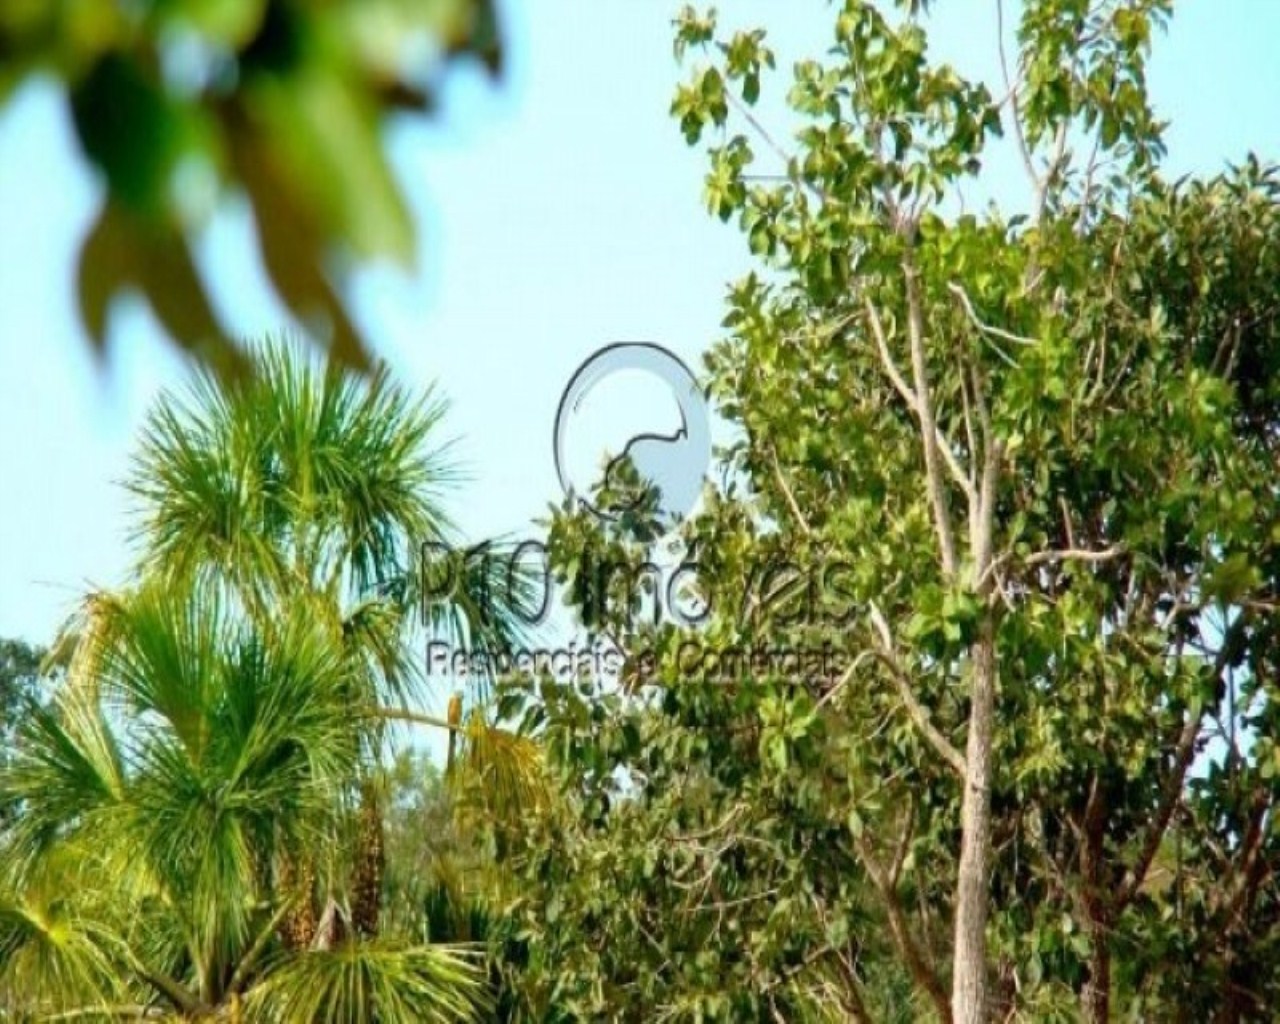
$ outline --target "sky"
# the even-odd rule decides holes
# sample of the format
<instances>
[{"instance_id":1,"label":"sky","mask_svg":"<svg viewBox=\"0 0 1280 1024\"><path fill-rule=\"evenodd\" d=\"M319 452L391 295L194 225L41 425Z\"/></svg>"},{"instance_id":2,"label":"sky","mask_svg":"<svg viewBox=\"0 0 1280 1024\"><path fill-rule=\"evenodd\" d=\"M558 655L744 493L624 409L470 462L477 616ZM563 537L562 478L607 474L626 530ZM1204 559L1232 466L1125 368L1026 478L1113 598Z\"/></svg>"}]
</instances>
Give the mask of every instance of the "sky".
<instances>
[{"instance_id":1,"label":"sky","mask_svg":"<svg viewBox=\"0 0 1280 1024\"><path fill-rule=\"evenodd\" d=\"M439 118L393 127L387 141L420 229L419 267L412 275L379 267L361 272L350 291L363 326L399 378L414 388L434 383L452 403L446 430L469 477L454 494L449 510L474 539L501 533L536 535L530 523L559 495L550 442L558 400L574 369L598 347L624 339L664 343L692 365L719 335L725 285L753 266L736 231L708 216L701 203L702 157L688 148L666 110L680 73L672 58L670 19L679 5L661 0L534 0L505 4L508 71L497 85L466 69L451 78ZM76 253L102 192L81 160L61 100L49 85L36 83L0 109L0 635L46 644L86 589L120 583L129 569L129 502L121 486L145 411L162 389L182 387L190 369L164 342L150 314L134 299L116 305L106 361L94 361L78 321L74 284ZM1169 35L1158 41L1150 79L1158 114L1174 122L1168 134L1171 173L1214 173L1251 150L1280 158L1280 0L1181 0ZM231 204L214 219L198 248L222 315L239 335L257 336L287 328L287 318L264 284L244 208ZM721 3L725 23L768 26L782 67L825 49L832 14L824 2L742 0ZM995 7L989 0L941 0L933 44L963 71L997 81ZM642 381L622 381L590 411L590 436L629 431L657 400ZM1027 184L1012 158L994 162L988 182L994 196L1013 207L1026 201Z\"/></svg>"}]
</instances>

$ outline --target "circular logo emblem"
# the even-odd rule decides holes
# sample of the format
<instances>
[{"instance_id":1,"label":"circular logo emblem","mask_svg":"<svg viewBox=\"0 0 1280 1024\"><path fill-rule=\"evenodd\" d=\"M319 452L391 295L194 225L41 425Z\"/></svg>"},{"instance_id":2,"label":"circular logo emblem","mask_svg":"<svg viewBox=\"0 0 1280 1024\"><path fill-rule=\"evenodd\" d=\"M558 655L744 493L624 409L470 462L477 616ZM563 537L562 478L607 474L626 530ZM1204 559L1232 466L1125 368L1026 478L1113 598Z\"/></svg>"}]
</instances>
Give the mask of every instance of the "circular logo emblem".
<instances>
[{"instance_id":1,"label":"circular logo emblem","mask_svg":"<svg viewBox=\"0 0 1280 1024\"><path fill-rule=\"evenodd\" d=\"M595 516L608 521L642 508L667 530L673 528L690 513L699 498L711 451L709 415L706 401L691 370L676 356L656 343L628 342L611 344L595 352L575 372L561 397L555 423L554 450L557 475L566 494L582 502ZM582 445L591 439L578 436L574 431L588 396L605 381L620 374L637 372L660 381L671 395L675 408L666 416L659 410L646 411L645 429L628 432L620 451L604 450L603 478L591 487L577 487L568 472L566 456L570 445Z\"/></svg>"}]
</instances>

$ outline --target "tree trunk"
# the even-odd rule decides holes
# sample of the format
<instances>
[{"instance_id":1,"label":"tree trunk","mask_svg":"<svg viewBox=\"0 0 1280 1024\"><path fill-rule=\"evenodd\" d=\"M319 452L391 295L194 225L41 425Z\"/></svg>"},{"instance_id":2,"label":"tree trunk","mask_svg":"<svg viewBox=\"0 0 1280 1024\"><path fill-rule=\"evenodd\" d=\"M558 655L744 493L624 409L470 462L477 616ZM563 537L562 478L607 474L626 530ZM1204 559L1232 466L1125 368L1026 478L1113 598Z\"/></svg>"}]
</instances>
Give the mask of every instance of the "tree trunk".
<instances>
[{"instance_id":1,"label":"tree trunk","mask_svg":"<svg viewBox=\"0 0 1280 1024\"><path fill-rule=\"evenodd\" d=\"M1104 865L1107 809L1101 777L1095 770L1092 777L1083 819L1083 844L1081 850L1081 867L1084 901L1091 948L1088 970L1089 974L1082 996L1084 1017L1088 1024L1106 1024L1110 1017L1111 969L1109 941L1114 915L1104 878Z\"/></svg>"},{"instance_id":2,"label":"tree trunk","mask_svg":"<svg viewBox=\"0 0 1280 1024\"><path fill-rule=\"evenodd\" d=\"M953 962L952 1017L955 1024L987 1024L988 992L986 929L989 907L990 879L992 746L993 742L996 678L994 615L989 611L985 616L978 641L972 649L973 679L966 753L966 773L961 811L961 846L956 899Z\"/></svg>"},{"instance_id":3,"label":"tree trunk","mask_svg":"<svg viewBox=\"0 0 1280 1024\"><path fill-rule=\"evenodd\" d=\"M358 826L356 860L352 882L352 924L359 935L370 937L378 935L385 864L385 841L381 802L375 784L367 780L361 787L361 801L358 814Z\"/></svg>"},{"instance_id":4,"label":"tree trunk","mask_svg":"<svg viewBox=\"0 0 1280 1024\"><path fill-rule=\"evenodd\" d=\"M1092 950L1089 962L1089 977L1084 990L1083 999L1085 1020L1091 1024L1106 1024L1110 1019L1111 963L1107 936L1104 927L1093 927L1091 936Z\"/></svg>"}]
</instances>

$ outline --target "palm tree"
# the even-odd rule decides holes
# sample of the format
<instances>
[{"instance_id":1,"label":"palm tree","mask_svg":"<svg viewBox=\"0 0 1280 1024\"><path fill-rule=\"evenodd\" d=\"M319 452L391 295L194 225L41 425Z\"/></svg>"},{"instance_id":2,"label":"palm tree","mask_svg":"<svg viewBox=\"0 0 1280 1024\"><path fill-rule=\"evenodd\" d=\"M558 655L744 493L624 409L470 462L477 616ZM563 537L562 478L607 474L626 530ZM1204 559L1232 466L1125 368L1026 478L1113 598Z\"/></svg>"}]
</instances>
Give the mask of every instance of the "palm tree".
<instances>
[{"instance_id":1,"label":"palm tree","mask_svg":"<svg viewBox=\"0 0 1280 1024\"><path fill-rule=\"evenodd\" d=\"M367 380L334 367L319 369L288 345L266 345L255 355L253 375L231 383L203 375L186 401L164 398L149 418L130 486L142 504L138 529L143 573L182 586L201 579L228 593L266 629L283 608L305 606L345 649L351 662L351 721L366 751L358 784L354 855L346 883L351 921L361 934L377 934L383 869L383 837L377 785L364 769L375 763L390 719L431 721L412 711L423 692L409 639L419 626L480 648L505 647L521 640L520 602L528 595L525 581L477 579L477 573L494 573L496 561L472 565L447 600L421 601L426 572L419 553L447 549L455 534L440 504L444 491L457 477L437 439L445 407L430 391L415 400L380 368ZM286 927L301 945L311 940L321 906L303 899ZM316 879L314 865L304 858L293 871L300 889L332 895L340 883L333 873Z\"/></svg>"},{"instance_id":2,"label":"palm tree","mask_svg":"<svg viewBox=\"0 0 1280 1024\"><path fill-rule=\"evenodd\" d=\"M251 1006L259 1019L410 1020L462 1019L479 998L474 965L457 951L422 945L420 934L380 934L384 857L378 768L392 720L441 724L465 741L460 765L529 787L538 761L528 744L493 729L480 714L440 721L422 713L423 677L412 656L414 633L446 631L475 648L500 647L521 641L521 607L529 582L478 578L496 563L473 564L448 600L425 601L420 550L441 550L454 536L439 499L455 477L436 441L444 406L430 394L416 400L379 370L367 379L316 366L285 345L267 345L256 354L252 374L229 382L202 375L185 398L164 397L150 415L128 486L137 499L138 584L133 594L92 594L55 653L71 663L57 700L23 731L17 763L0 780L0 802L19 811L3 852L14 867L0 892L0 986L25 1009L88 1001L98 1007L157 999L186 1016ZM355 1016L301 1013L331 983ZM266 739L255 716L269 711L278 728ZM86 873L67 903L66 870Z\"/></svg>"},{"instance_id":3,"label":"palm tree","mask_svg":"<svg viewBox=\"0 0 1280 1024\"><path fill-rule=\"evenodd\" d=\"M274 623L268 636L206 583L187 595L154 582L97 607L101 630L92 655L93 675L72 672L50 707L31 709L19 731L16 756L0 775L0 792L15 814L0 851L0 1004L12 1020L156 1016L263 1021L452 1021L473 1019L485 1002L482 965L465 949L396 940L345 941L337 934L304 950L290 950L276 934L297 896L278 886L281 869L300 849L323 848L340 825L343 802L363 753L349 722L350 667L347 653L303 605Z\"/></svg>"}]
</instances>

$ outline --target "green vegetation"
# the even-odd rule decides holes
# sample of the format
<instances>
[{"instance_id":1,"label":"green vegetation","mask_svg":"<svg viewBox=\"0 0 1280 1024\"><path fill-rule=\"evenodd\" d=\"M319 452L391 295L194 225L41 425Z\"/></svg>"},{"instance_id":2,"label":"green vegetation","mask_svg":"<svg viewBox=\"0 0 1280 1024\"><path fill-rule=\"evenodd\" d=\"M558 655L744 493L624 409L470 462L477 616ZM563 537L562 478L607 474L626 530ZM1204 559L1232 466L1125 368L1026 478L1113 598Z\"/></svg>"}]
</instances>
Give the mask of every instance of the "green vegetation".
<instances>
[{"instance_id":1,"label":"green vegetation","mask_svg":"<svg viewBox=\"0 0 1280 1024\"><path fill-rule=\"evenodd\" d=\"M476 57L496 72L500 62L500 40L491 0L9 0L0 7L0 105L35 75L53 73L64 93L84 157L106 184L106 196L80 251L79 298L83 323L97 349L105 348L112 302L120 292L139 291L175 343L222 370L244 366L245 354L220 321L193 255L193 241L221 201L228 197L246 198L253 212L258 256L280 300L345 364L368 368L371 351L341 292L345 277L361 262L385 259L410 267L416 259L416 230L384 152L382 130L395 114L429 112L442 75L461 58Z\"/></svg>"},{"instance_id":2,"label":"green vegetation","mask_svg":"<svg viewBox=\"0 0 1280 1024\"><path fill-rule=\"evenodd\" d=\"M880 1020L1267 1020L1280 1002L1276 726L1280 577L1280 173L1254 159L1216 180L1169 183L1160 177L1161 130L1145 94L1146 52L1169 3L1027 3L1007 84L985 86L929 61L924 3L904 17L855 0L839 8L827 60L799 63L787 99L801 126L788 153L750 115L775 63L763 32L720 33L715 17L687 11L678 22L677 52L699 61L672 107L689 142L711 137L705 196L710 212L737 225L766 267L730 287L726 338L708 357L711 391L740 432L720 474L728 481L681 538L712 614L699 631L658 626L619 600L602 622L586 607L582 619L656 669L628 690L516 685L511 698L542 733L565 804L533 828L513 867L524 881L512 924L530 951L516 978L536 1020ZM745 647L836 650L837 671L746 671L729 680L690 678L689 644L712 654ZM552 527L552 551L571 578L577 552L638 569L646 554L640 535L567 510ZM956 212L1001 131L1029 171L1029 214ZM755 146L786 162L784 176L761 176Z\"/></svg>"},{"instance_id":3,"label":"green vegetation","mask_svg":"<svg viewBox=\"0 0 1280 1024\"><path fill-rule=\"evenodd\" d=\"M676 22L676 55L694 65L671 110L689 144L708 143L707 208L740 229L760 267L729 288L725 338L707 354L708 391L735 430L697 516L664 541L688 567L683 596L709 608L696 628L646 611L656 592L576 587L587 567L613 564L648 579L658 498L628 463L611 486L634 498L615 522L566 503L550 519L548 556L583 636L622 651L622 677L488 679L439 718L426 712L420 645L433 636L485 653L523 644L529 588L498 559L463 566L448 601L433 598L431 552L458 541L441 505L455 478L439 444L443 404L349 367L360 347L335 326L331 364L275 343L250 352L248 373L201 376L187 395L160 400L146 424L128 485L137 500L137 569L123 590L91 594L47 655L19 644L0 645L0 1021L58 1020L709 1022L1270 1021L1280 1003L1280 219L1280 171L1254 156L1212 180L1166 180L1146 61L1171 0L1027 0L1002 83L971 82L928 56L928 2L843 0L825 60L798 63L785 97L799 129L783 144L759 123L776 64L764 30L723 32L715 15L686 10ZM375 187L353 206L340 198L385 174L369 131L400 91L332 41L354 4L176 2L0 15L0 52L55 54L79 107L125 82L165 117L216 118L263 227L253 117L282 117L272 142L292 155L356 151L375 162L287 228L309 246L341 241L365 256L401 248L399 199ZM242 68L224 90L155 96L137 84L170 8L224 42ZM105 233L130 203L160 204L175 154L169 128L122 138L90 132L85 147L112 182ZM1027 206L965 211L1001 136L1028 172ZM337 82L355 90L359 132L316 136L307 105ZM444 728L450 740L443 770L397 739L398 722ZM288 302L341 312L331 291L294 293L271 271ZM130 239L85 256L135 274ZM157 276L140 282L154 303L199 304ZM276 253L314 285L319 248ZM480 21L463 19L459 47L483 48ZM792 659L730 659L760 648ZM160 216L170 247L185 228Z\"/></svg>"},{"instance_id":4,"label":"green vegetation","mask_svg":"<svg viewBox=\"0 0 1280 1024\"><path fill-rule=\"evenodd\" d=\"M163 399L148 421L130 486L140 501L137 582L124 592L92 594L55 651L68 665L45 707L23 715L0 788L12 825L4 832L0 922L0 1003L22 1019L99 1009L108 1017L154 1007L182 1019L229 1015L248 1020L471 1020L489 1001L477 950L429 944L421 902L382 928L385 853L381 759L389 723L421 698L420 671L412 662L417 540L449 536L438 498L449 476L435 445L442 408L430 398L413 400L380 373L366 380L314 368L288 347L269 346L255 360L253 375L230 385L203 377L186 400ZM467 634L473 643L507 641L501 613ZM465 612L455 607L438 621L465 624Z\"/></svg>"}]
</instances>

